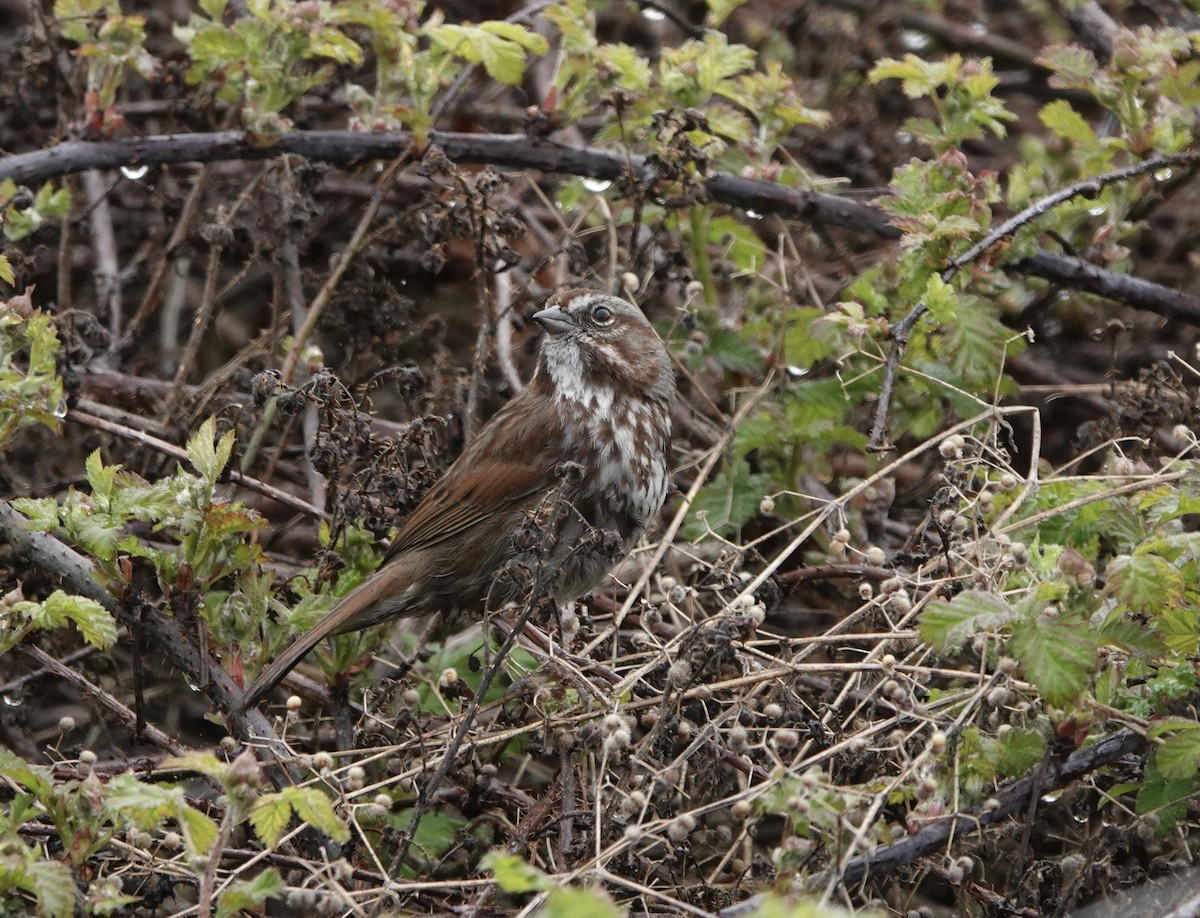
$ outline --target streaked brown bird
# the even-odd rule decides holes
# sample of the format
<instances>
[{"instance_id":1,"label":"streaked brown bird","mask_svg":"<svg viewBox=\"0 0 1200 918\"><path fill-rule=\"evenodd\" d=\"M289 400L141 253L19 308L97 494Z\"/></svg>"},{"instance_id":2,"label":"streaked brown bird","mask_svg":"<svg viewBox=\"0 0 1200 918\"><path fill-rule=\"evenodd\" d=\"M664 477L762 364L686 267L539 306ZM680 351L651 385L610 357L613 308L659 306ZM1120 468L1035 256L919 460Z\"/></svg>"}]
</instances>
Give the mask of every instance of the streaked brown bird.
<instances>
[{"instance_id":1,"label":"streaked brown bird","mask_svg":"<svg viewBox=\"0 0 1200 918\"><path fill-rule=\"evenodd\" d=\"M546 556L550 594L557 603L575 599L595 585L641 536L662 507L669 484L670 414L677 387L666 347L639 309L621 298L578 287L557 293L533 318L545 329L534 378L486 424L409 516L376 571L317 624L282 651L254 680L240 706L252 705L280 681L314 646L327 637L370 627L395 618L440 613L448 629L481 618L483 609L526 598L497 574L523 551L519 537L554 496L567 494L570 504ZM621 548L616 552L584 537L594 532L616 532ZM578 480L564 492L564 464L578 471Z\"/></svg>"}]
</instances>

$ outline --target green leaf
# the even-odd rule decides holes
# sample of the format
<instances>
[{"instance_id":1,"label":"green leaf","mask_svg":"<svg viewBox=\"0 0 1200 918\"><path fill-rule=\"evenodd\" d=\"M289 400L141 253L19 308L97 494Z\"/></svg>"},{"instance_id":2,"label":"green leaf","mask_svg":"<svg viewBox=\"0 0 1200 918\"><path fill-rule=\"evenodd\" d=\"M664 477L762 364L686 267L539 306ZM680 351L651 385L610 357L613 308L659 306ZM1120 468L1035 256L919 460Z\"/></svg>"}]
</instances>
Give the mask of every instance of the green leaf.
<instances>
[{"instance_id":1,"label":"green leaf","mask_svg":"<svg viewBox=\"0 0 1200 918\"><path fill-rule=\"evenodd\" d=\"M1046 743L1042 736L1032 730L1013 728L1000 734L995 741L996 756L995 761L997 771L1003 776L1014 777L1026 774L1042 760L1046 747Z\"/></svg>"},{"instance_id":2,"label":"green leaf","mask_svg":"<svg viewBox=\"0 0 1200 918\"><path fill-rule=\"evenodd\" d=\"M104 813L117 825L121 827L132 825L144 831L153 831L161 828L166 820L174 817L187 805L182 788L162 786L141 781L134 774L126 773L112 777L104 801Z\"/></svg>"},{"instance_id":3,"label":"green leaf","mask_svg":"<svg viewBox=\"0 0 1200 918\"><path fill-rule=\"evenodd\" d=\"M217 824L207 816L189 806L184 806L177 816L187 845L188 850L191 854L210 856L219 834L219 830Z\"/></svg>"},{"instance_id":4,"label":"green leaf","mask_svg":"<svg viewBox=\"0 0 1200 918\"><path fill-rule=\"evenodd\" d=\"M1195 790L1195 781L1188 779L1168 779L1160 770L1156 755L1148 759L1144 772L1142 785L1136 800L1135 809L1139 815L1156 811L1159 819L1158 828L1160 833L1168 831L1186 814L1188 799Z\"/></svg>"},{"instance_id":5,"label":"green leaf","mask_svg":"<svg viewBox=\"0 0 1200 918\"><path fill-rule=\"evenodd\" d=\"M511 895L519 895L547 889L552 885L544 873L517 856L497 849L485 855L480 864L481 869L491 871L501 889Z\"/></svg>"},{"instance_id":6,"label":"green leaf","mask_svg":"<svg viewBox=\"0 0 1200 918\"><path fill-rule=\"evenodd\" d=\"M203 423L198 431L189 441L186 448L189 461L200 475L212 486L216 482L229 460L234 442L234 435L232 431L227 432L220 440L215 442L215 418L210 417Z\"/></svg>"},{"instance_id":7,"label":"green leaf","mask_svg":"<svg viewBox=\"0 0 1200 918\"><path fill-rule=\"evenodd\" d=\"M1096 669L1096 658L1100 643L1099 639L1082 618L1072 615L1055 616L1039 614L1028 618L1014 626L1009 648L1012 655L1019 660L1024 674L1050 703L1061 706L1074 702L1088 685Z\"/></svg>"},{"instance_id":8,"label":"green leaf","mask_svg":"<svg viewBox=\"0 0 1200 918\"><path fill-rule=\"evenodd\" d=\"M23 787L44 803L50 800L54 790L53 773L46 767L32 764L4 747L0 745L0 774Z\"/></svg>"},{"instance_id":9,"label":"green leaf","mask_svg":"<svg viewBox=\"0 0 1200 918\"><path fill-rule=\"evenodd\" d=\"M708 12L706 19L706 23L709 28L719 28L731 13L744 4L747 0L707 0Z\"/></svg>"},{"instance_id":10,"label":"green leaf","mask_svg":"<svg viewBox=\"0 0 1200 918\"><path fill-rule=\"evenodd\" d=\"M723 327L716 327L710 333L707 353L723 367L737 373L752 374L762 369L763 359L757 347L734 330Z\"/></svg>"},{"instance_id":11,"label":"green leaf","mask_svg":"<svg viewBox=\"0 0 1200 918\"><path fill-rule=\"evenodd\" d=\"M43 602L49 614L74 622L87 642L98 649L107 651L115 644L117 635L117 623L111 614L98 602L89 598L65 593L61 590L57 590Z\"/></svg>"},{"instance_id":12,"label":"green leaf","mask_svg":"<svg viewBox=\"0 0 1200 918\"><path fill-rule=\"evenodd\" d=\"M249 819L258 838L270 849L277 846L288 826L292 816L292 808L282 792L261 795L251 809Z\"/></svg>"},{"instance_id":13,"label":"green leaf","mask_svg":"<svg viewBox=\"0 0 1200 918\"><path fill-rule=\"evenodd\" d=\"M1065 100L1060 99L1050 103L1043 107L1039 114L1041 121L1059 136L1079 144L1090 152L1098 149L1099 143L1095 133L1079 113Z\"/></svg>"},{"instance_id":14,"label":"green leaf","mask_svg":"<svg viewBox=\"0 0 1200 918\"><path fill-rule=\"evenodd\" d=\"M350 837L349 829L338 819L328 798L322 791L314 787L291 787L283 789L282 794L302 821L328 835L336 841L345 843Z\"/></svg>"},{"instance_id":15,"label":"green leaf","mask_svg":"<svg viewBox=\"0 0 1200 918\"><path fill-rule=\"evenodd\" d=\"M701 538L711 530L724 534L740 527L754 516L763 497L770 488L770 476L762 473L751 474L748 463L742 458L729 463L723 471L698 493L690 509L684 529L687 538L694 540Z\"/></svg>"},{"instance_id":16,"label":"green leaf","mask_svg":"<svg viewBox=\"0 0 1200 918\"><path fill-rule=\"evenodd\" d=\"M422 819L414 838L414 844L431 858L438 858L460 844L460 835L467 827L466 820L459 816L444 812L432 812ZM396 827L401 830L408 827L411 817L411 810L402 814L396 821Z\"/></svg>"},{"instance_id":17,"label":"green leaf","mask_svg":"<svg viewBox=\"0 0 1200 918\"><path fill-rule=\"evenodd\" d=\"M249 881L237 881L230 884L218 900L217 918L229 918L245 911L256 911L268 900L282 895L287 888L276 868L268 868Z\"/></svg>"},{"instance_id":18,"label":"green leaf","mask_svg":"<svg viewBox=\"0 0 1200 918\"><path fill-rule=\"evenodd\" d=\"M205 752L193 752L185 755L169 757L162 763L161 767L169 770L194 772L223 781L229 771L229 765L219 760L213 753Z\"/></svg>"},{"instance_id":19,"label":"green leaf","mask_svg":"<svg viewBox=\"0 0 1200 918\"><path fill-rule=\"evenodd\" d=\"M921 616L919 630L922 640L941 652L957 651L978 633L985 631L995 631L1015 621L1019 616L1017 610L1000 596L982 591L964 591L948 602L935 602L930 604Z\"/></svg>"},{"instance_id":20,"label":"green leaf","mask_svg":"<svg viewBox=\"0 0 1200 918\"><path fill-rule=\"evenodd\" d=\"M540 918L621 918L622 913L603 890L596 888L572 888L556 888L549 893L545 906L535 914Z\"/></svg>"},{"instance_id":21,"label":"green leaf","mask_svg":"<svg viewBox=\"0 0 1200 918\"><path fill-rule=\"evenodd\" d=\"M88 552L103 561L115 560L117 544L122 534L122 526L100 518L98 513L76 519L74 526L69 526L71 538Z\"/></svg>"},{"instance_id":22,"label":"green leaf","mask_svg":"<svg viewBox=\"0 0 1200 918\"><path fill-rule=\"evenodd\" d=\"M1200 724L1190 721L1173 720L1155 724L1148 736L1158 739L1168 733L1154 752L1154 758L1160 773L1166 780L1194 780L1200 772Z\"/></svg>"},{"instance_id":23,"label":"green leaf","mask_svg":"<svg viewBox=\"0 0 1200 918\"><path fill-rule=\"evenodd\" d=\"M39 905L39 915L55 918L72 918L75 909L76 889L74 879L69 868L59 862L39 859L27 865L26 869Z\"/></svg>"},{"instance_id":24,"label":"green leaf","mask_svg":"<svg viewBox=\"0 0 1200 918\"><path fill-rule=\"evenodd\" d=\"M474 64L482 64L490 77L508 85L518 85L524 76L527 50L540 55L549 49L545 39L516 24L500 22L486 22L481 25L459 24L428 25L422 30L435 44L455 56Z\"/></svg>"},{"instance_id":25,"label":"green leaf","mask_svg":"<svg viewBox=\"0 0 1200 918\"><path fill-rule=\"evenodd\" d=\"M103 502L103 506L107 506L112 497L113 491L113 485L119 466L104 466L99 449L95 449L85 460L85 473L94 497Z\"/></svg>"},{"instance_id":26,"label":"green leaf","mask_svg":"<svg viewBox=\"0 0 1200 918\"><path fill-rule=\"evenodd\" d=\"M1123 555L1112 559L1108 566L1105 593L1134 613L1152 616L1164 608L1177 607L1183 603L1185 595L1185 583L1181 570L1163 557L1153 553L1139 552L1132 555Z\"/></svg>"},{"instance_id":27,"label":"green leaf","mask_svg":"<svg viewBox=\"0 0 1200 918\"><path fill-rule=\"evenodd\" d=\"M954 321L958 311L958 301L954 289L945 283L938 274L932 274L929 279L922 300L933 316L939 323L946 324Z\"/></svg>"}]
</instances>

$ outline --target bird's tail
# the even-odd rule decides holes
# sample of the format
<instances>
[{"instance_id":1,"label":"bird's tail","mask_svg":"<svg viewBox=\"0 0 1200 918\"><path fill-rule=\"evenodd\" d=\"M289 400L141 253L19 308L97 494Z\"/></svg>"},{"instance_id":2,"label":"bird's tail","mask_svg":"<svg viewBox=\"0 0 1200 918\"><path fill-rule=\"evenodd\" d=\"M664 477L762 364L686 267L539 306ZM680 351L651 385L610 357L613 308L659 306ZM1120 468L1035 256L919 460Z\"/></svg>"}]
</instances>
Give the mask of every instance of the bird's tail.
<instances>
[{"instance_id":1,"label":"bird's tail","mask_svg":"<svg viewBox=\"0 0 1200 918\"><path fill-rule=\"evenodd\" d=\"M240 712L256 703L282 680L313 648L328 637L366 628L384 621L412 613L411 604L412 589L406 590L398 596L388 596L390 584L378 572L344 598L336 607L309 630L295 639L264 669L260 672L246 691L237 708Z\"/></svg>"}]
</instances>

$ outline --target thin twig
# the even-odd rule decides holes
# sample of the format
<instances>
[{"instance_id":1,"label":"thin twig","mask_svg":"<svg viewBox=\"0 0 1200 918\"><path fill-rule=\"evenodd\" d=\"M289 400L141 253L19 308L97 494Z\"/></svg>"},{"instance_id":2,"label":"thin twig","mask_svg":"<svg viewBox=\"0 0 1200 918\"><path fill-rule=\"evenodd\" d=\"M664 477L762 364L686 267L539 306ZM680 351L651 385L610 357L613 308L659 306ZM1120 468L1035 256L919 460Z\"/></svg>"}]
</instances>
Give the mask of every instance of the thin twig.
<instances>
[{"instance_id":1,"label":"thin twig","mask_svg":"<svg viewBox=\"0 0 1200 918\"><path fill-rule=\"evenodd\" d=\"M107 199L108 189L98 172L87 172L83 178L84 186L89 205L92 245L95 257L95 270L98 310L102 316L107 314L111 338L110 353L114 352L121 333L122 315L122 292L115 234L113 226L112 212Z\"/></svg>"},{"instance_id":2,"label":"thin twig","mask_svg":"<svg viewBox=\"0 0 1200 918\"><path fill-rule=\"evenodd\" d=\"M134 712L110 693L90 681L64 663L35 645L20 645L20 651L49 673L72 685L87 697L91 698L111 713L132 733L139 735L137 718ZM146 724L140 732L148 740L173 755L183 755L190 751L188 747L174 740L155 726Z\"/></svg>"},{"instance_id":3,"label":"thin twig","mask_svg":"<svg viewBox=\"0 0 1200 918\"><path fill-rule=\"evenodd\" d=\"M75 408L70 410L68 417L72 420L143 445L184 462L188 462L186 450L144 432L100 418ZM226 472L232 482L247 488L299 512L316 519L327 520L329 516L324 511L287 492L229 468Z\"/></svg>"}]
</instances>

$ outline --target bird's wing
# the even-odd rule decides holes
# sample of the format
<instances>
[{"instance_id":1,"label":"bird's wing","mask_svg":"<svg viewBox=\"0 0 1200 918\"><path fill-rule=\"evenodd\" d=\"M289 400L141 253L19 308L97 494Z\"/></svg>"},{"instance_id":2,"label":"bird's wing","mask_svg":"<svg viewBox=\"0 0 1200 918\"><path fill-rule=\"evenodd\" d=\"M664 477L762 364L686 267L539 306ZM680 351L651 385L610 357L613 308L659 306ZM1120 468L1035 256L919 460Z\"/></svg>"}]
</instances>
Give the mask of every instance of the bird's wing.
<instances>
[{"instance_id":1,"label":"bird's wing","mask_svg":"<svg viewBox=\"0 0 1200 918\"><path fill-rule=\"evenodd\" d=\"M547 461L546 442L550 434L544 427L531 431L528 425L507 425L503 410L437 482L405 522L385 555L383 563L407 551L432 546L523 504L532 504L555 483L553 467Z\"/></svg>"}]
</instances>

